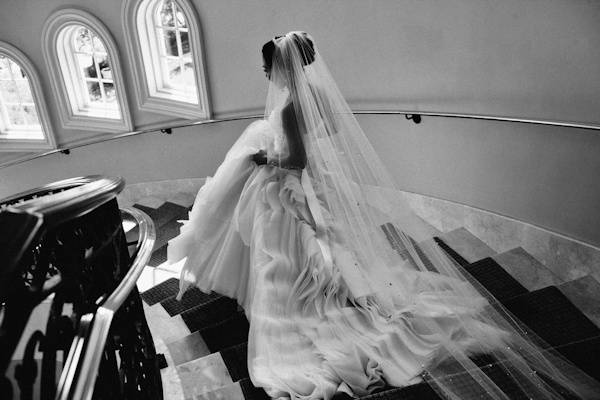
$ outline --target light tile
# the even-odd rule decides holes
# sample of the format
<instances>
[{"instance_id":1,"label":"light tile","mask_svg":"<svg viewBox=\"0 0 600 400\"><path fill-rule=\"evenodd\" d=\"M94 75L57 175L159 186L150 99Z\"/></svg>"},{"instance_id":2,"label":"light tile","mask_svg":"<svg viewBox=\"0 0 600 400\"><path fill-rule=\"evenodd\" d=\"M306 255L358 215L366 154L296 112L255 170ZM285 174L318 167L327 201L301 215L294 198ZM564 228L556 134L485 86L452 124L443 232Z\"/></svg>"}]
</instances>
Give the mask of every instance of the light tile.
<instances>
[{"instance_id":1,"label":"light tile","mask_svg":"<svg viewBox=\"0 0 600 400\"><path fill-rule=\"evenodd\" d=\"M497 253L485 243L470 232L464 228L459 228L443 234L440 236L444 241L447 244L470 263L477 261L484 258L493 256Z\"/></svg>"},{"instance_id":2,"label":"light tile","mask_svg":"<svg viewBox=\"0 0 600 400\"><path fill-rule=\"evenodd\" d=\"M565 296L581 311L599 327L600 327L600 284L592 275L588 275L560 285L558 287Z\"/></svg>"},{"instance_id":3,"label":"light tile","mask_svg":"<svg viewBox=\"0 0 600 400\"><path fill-rule=\"evenodd\" d=\"M179 278L179 272L174 270L160 269L154 267L146 266L142 271L136 283L138 288L139 292L143 292L171 278Z\"/></svg>"},{"instance_id":4,"label":"light tile","mask_svg":"<svg viewBox=\"0 0 600 400\"><path fill-rule=\"evenodd\" d=\"M215 390L202 394L193 397L194 400L244 400L245 398L239 382L236 382L231 384Z\"/></svg>"},{"instance_id":5,"label":"light tile","mask_svg":"<svg viewBox=\"0 0 600 400\"><path fill-rule=\"evenodd\" d=\"M167 344L168 349L174 364L175 365L180 365L211 354L209 349L199 332L195 332L179 340Z\"/></svg>"},{"instance_id":6,"label":"light tile","mask_svg":"<svg viewBox=\"0 0 600 400\"><path fill-rule=\"evenodd\" d=\"M155 209L156 209L162 205L165 201L157 197L151 196L147 196L141 198L136 201L137 204Z\"/></svg>"},{"instance_id":7,"label":"light tile","mask_svg":"<svg viewBox=\"0 0 600 400\"><path fill-rule=\"evenodd\" d=\"M150 329L155 340L159 339L166 343L169 343L185 337L191 333L186 325L180 315L170 317L166 310L162 306L160 303L150 306L143 302L144 310Z\"/></svg>"},{"instance_id":8,"label":"light tile","mask_svg":"<svg viewBox=\"0 0 600 400\"><path fill-rule=\"evenodd\" d=\"M491 257L500 265L512 276L527 289L531 291L552 285L560 284L560 279L546 267L521 247L516 248Z\"/></svg>"},{"instance_id":9,"label":"light tile","mask_svg":"<svg viewBox=\"0 0 600 400\"><path fill-rule=\"evenodd\" d=\"M193 397L216 390L233 383L230 375L220 353L214 353L204 357L182 364L176 367L181 380L185 398Z\"/></svg>"}]
</instances>

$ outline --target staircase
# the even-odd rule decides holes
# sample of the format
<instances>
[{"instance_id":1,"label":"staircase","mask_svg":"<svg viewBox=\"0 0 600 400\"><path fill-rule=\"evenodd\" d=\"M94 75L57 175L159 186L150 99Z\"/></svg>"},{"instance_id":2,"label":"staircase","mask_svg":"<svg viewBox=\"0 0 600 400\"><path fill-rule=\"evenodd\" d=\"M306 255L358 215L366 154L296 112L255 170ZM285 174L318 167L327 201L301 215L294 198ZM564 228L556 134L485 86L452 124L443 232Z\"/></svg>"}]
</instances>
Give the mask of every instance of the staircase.
<instances>
[{"instance_id":1,"label":"staircase","mask_svg":"<svg viewBox=\"0 0 600 400\"><path fill-rule=\"evenodd\" d=\"M186 220L190 205L167 202L155 208L138 204L134 205L150 215L156 224L157 238L153 256L138 282L147 318L158 352L165 355L165 364L162 370L163 385L166 399L211 399L269 399L264 390L254 387L248 377L246 348L249 323L235 301L215 293L206 294L197 289L187 291L181 302L174 300L178 290L178 270L165 264L167 241L179 234L179 220ZM600 367L596 361L600 356L600 283L589 275L564 283L521 247L498 254L464 228L440 234L436 239L437 244L460 264L510 311L554 349L595 379L600 380ZM387 388L380 392L361 398L365 400L381 399L426 400L439 398L429 385L421 383L403 388ZM477 361L483 370L500 386L512 393L511 398L523 398L517 387L513 388L493 362L483 357Z\"/></svg>"}]
</instances>

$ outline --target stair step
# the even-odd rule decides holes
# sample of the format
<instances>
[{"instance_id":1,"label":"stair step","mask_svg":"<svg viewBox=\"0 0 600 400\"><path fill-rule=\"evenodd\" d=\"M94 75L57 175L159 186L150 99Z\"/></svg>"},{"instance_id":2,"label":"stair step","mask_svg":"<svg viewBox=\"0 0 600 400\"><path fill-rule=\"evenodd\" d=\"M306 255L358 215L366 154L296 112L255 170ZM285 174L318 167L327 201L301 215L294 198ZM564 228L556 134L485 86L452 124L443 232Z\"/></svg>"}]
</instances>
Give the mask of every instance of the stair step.
<instances>
[{"instance_id":1,"label":"stair step","mask_svg":"<svg viewBox=\"0 0 600 400\"><path fill-rule=\"evenodd\" d=\"M176 368L183 390L185 398L198 398L197 395L204 394L224 387L234 383L220 354L217 352L191 361L177 366Z\"/></svg>"},{"instance_id":2,"label":"stair step","mask_svg":"<svg viewBox=\"0 0 600 400\"><path fill-rule=\"evenodd\" d=\"M581 311L599 327L600 327L600 283L591 275L587 275L580 278L562 284L558 286L559 290Z\"/></svg>"},{"instance_id":3,"label":"stair step","mask_svg":"<svg viewBox=\"0 0 600 400\"><path fill-rule=\"evenodd\" d=\"M153 251L149 261L147 265L152 267L156 267L166 262L167 260L167 243L159 248L155 248Z\"/></svg>"},{"instance_id":4,"label":"stair step","mask_svg":"<svg viewBox=\"0 0 600 400\"><path fill-rule=\"evenodd\" d=\"M164 299L161 303L167 312L172 316L179 314L185 311L201 305L207 304L216 299L222 297L222 296L214 292L207 294L196 287L192 287L183 294L181 300L177 300L175 296Z\"/></svg>"},{"instance_id":5,"label":"stair step","mask_svg":"<svg viewBox=\"0 0 600 400\"><path fill-rule=\"evenodd\" d=\"M201 335L200 332L194 332L184 337L169 343L166 345L174 365L179 365L212 354Z\"/></svg>"},{"instance_id":6,"label":"stair step","mask_svg":"<svg viewBox=\"0 0 600 400\"><path fill-rule=\"evenodd\" d=\"M510 299L504 303L505 307L529 328L551 346L554 347L580 341L600 335L600 329L593 324L557 287L552 286L541 289Z\"/></svg>"},{"instance_id":7,"label":"stair step","mask_svg":"<svg viewBox=\"0 0 600 400\"><path fill-rule=\"evenodd\" d=\"M166 202L157 208L153 208L137 204L133 206L143 211L150 216L154 223L155 227L157 231L170 221L174 219L187 219L188 213L188 209L177 204Z\"/></svg>"},{"instance_id":8,"label":"stair step","mask_svg":"<svg viewBox=\"0 0 600 400\"><path fill-rule=\"evenodd\" d=\"M583 371L595 379L600 381L600 365L598 361L600 358L600 336L596 336L578 342L556 347L555 350L557 351Z\"/></svg>"},{"instance_id":9,"label":"stair step","mask_svg":"<svg viewBox=\"0 0 600 400\"><path fill-rule=\"evenodd\" d=\"M177 294L179 290L179 280L175 278L171 278L139 294L143 301L147 304L151 306Z\"/></svg>"},{"instance_id":10,"label":"stair step","mask_svg":"<svg viewBox=\"0 0 600 400\"><path fill-rule=\"evenodd\" d=\"M191 397L185 400L191 399L196 400L245 400L243 390L239 382L235 382L230 384L206 393L201 394Z\"/></svg>"},{"instance_id":11,"label":"stair step","mask_svg":"<svg viewBox=\"0 0 600 400\"><path fill-rule=\"evenodd\" d=\"M490 257L496 254L496 252L486 244L465 228L462 227L443 234L438 237L442 240L465 260L469 263L472 263L486 257Z\"/></svg>"},{"instance_id":12,"label":"stair step","mask_svg":"<svg viewBox=\"0 0 600 400\"><path fill-rule=\"evenodd\" d=\"M271 400L271 399L262 388L258 388L253 385L249 378L245 378L239 381L240 386L244 395L244 400Z\"/></svg>"},{"instance_id":13,"label":"stair step","mask_svg":"<svg viewBox=\"0 0 600 400\"><path fill-rule=\"evenodd\" d=\"M495 261L488 257L466 266L465 270L475 278L480 283L496 298L501 301L527 293L529 291L523 286Z\"/></svg>"},{"instance_id":14,"label":"stair step","mask_svg":"<svg viewBox=\"0 0 600 400\"><path fill-rule=\"evenodd\" d=\"M175 217L175 218L169 221L163 226L159 229L156 230L156 238L154 248L158 249L167 244L169 240L174 238L179 235L182 224L181 222L177 222L182 218Z\"/></svg>"},{"instance_id":15,"label":"stair step","mask_svg":"<svg viewBox=\"0 0 600 400\"><path fill-rule=\"evenodd\" d=\"M218 323L235 314L238 309L236 301L223 296L218 298L217 298L207 304L197 306L182 313L181 314L183 320L191 331L193 332Z\"/></svg>"},{"instance_id":16,"label":"stair step","mask_svg":"<svg viewBox=\"0 0 600 400\"><path fill-rule=\"evenodd\" d=\"M492 257L495 261L526 288L530 291L553 285L558 285L562 282L555 274L534 257L521 247L518 247L496 255Z\"/></svg>"},{"instance_id":17,"label":"stair step","mask_svg":"<svg viewBox=\"0 0 600 400\"><path fill-rule=\"evenodd\" d=\"M248 341L249 324L243 312L238 312L227 319L219 323L198 331L212 353L217 352L222 350Z\"/></svg>"},{"instance_id":18,"label":"stair step","mask_svg":"<svg viewBox=\"0 0 600 400\"><path fill-rule=\"evenodd\" d=\"M247 342L221 350L221 355L233 381L238 381L244 378L248 378L249 374L247 366Z\"/></svg>"}]
</instances>

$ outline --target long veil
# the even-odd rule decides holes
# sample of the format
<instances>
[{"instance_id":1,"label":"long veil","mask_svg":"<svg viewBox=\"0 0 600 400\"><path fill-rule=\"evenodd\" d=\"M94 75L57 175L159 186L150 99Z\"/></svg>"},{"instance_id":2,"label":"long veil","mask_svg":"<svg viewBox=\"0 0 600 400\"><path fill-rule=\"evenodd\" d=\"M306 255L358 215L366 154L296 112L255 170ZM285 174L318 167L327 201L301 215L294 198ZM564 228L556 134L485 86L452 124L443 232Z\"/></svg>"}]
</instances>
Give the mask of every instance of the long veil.
<instances>
[{"instance_id":1,"label":"long veil","mask_svg":"<svg viewBox=\"0 0 600 400\"><path fill-rule=\"evenodd\" d=\"M438 346L436 357L424 364L422 377L445 399L511 399L515 398L560 399L575 395L581 398L599 398L600 384L570 363L519 322L488 292L457 264L448 258L433 240L434 233L413 212L397 193L396 183L382 163L340 92L312 38L304 32L291 32L276 39L265 114L269 116L277 108L293 104L294 116L301 131L307 160L302 178L318 203L319 214L314 217L330 279L324 279L313 272L296 288L289 300L303 306L326 307L327 302L350 303L372 319L409 324ZM511 382L509 391L487 375L481 365L482 358L495 364ZM280 131L279 145L267 156L282 163L288 155L285 144L286 139ZM466 329L449 329L434 314L441 309ZM346 249L346 262L331 260L334 245ZM467 348L458 345L460 333L467 330L471 344Z\"/></svg>"}]
</instances>

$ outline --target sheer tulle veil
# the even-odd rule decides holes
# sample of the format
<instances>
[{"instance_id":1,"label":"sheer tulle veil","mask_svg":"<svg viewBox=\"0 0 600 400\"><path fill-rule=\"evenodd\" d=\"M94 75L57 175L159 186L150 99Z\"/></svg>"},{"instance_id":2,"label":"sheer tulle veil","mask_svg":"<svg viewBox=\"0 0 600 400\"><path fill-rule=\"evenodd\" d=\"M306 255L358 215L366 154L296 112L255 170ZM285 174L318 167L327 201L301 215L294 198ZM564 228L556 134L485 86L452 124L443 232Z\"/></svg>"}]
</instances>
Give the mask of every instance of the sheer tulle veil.
<instances>
[{"instance_id":1,"label":"sheer tulle veil","mask_svg":"<svg viewBox=\"0 0 600 400\"><path fill-rule=\"evenodd\" d=\"M291 103L307 154L307 163L302 175L303 184L313 190L323 212L313 215L322 251L332 279L326 279L311 271L290 295L290 308L317 304L317 309L325 309L327 302L351 303L370 318L413 325L428 340L440 342L436 358L424 365L422 377L445 399L512 399L518 391L523 398L540 399L562 399L573 393L582 398L599 398L600 388L598 383L567 361L517 321L497 300L445 255L433 240L434 233L411 209L398 193L396 183L379 158L336 85L312 37L304 32L294 31L276 39L265 114L269 116L274 110ZM455 345L457 338L444 331L439 319L430 318L428 303L443 298L450 312L468 323L472 344L467 352ZM485 373L477 359L478 354L486 354L490 363L495 363L512 382L514 393L507 392ZM283 134L279 132L278 144L269 150L268 159L283 162L289 155ZM337 263L331 259L332 246L344 248L351 262ZM503 346L490 345L489 335L492 330L500 335ZM462 315L461 310L477 308L479 312Z\"/></svg>"}]
</instances>

